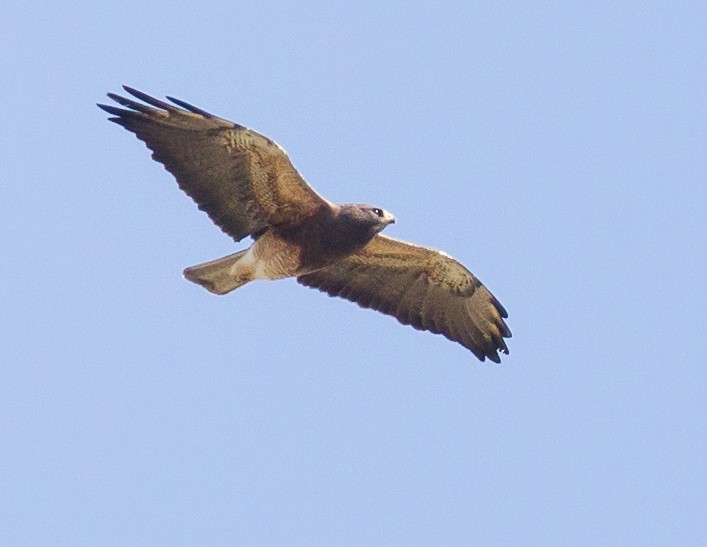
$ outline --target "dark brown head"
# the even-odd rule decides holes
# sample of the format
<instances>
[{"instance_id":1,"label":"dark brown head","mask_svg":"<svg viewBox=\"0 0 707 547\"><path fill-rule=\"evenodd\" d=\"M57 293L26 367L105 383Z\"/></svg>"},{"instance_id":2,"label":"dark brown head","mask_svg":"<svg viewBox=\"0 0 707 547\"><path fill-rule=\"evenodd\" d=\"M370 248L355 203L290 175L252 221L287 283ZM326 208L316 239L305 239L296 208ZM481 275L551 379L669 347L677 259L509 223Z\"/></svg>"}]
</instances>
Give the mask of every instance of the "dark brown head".
<instances>
[{"instance_id":1,"label":"dark brown head","mask_svg":"<svg viewBox=\"0 0 707 547\"><path fill-rule=\"evenodd\" d=\"M341 206L339 213L339 222L346 230L358 243L366 243L387 226L395 222L395 217L390 213L384 209L368 205L358 204L348 204Z\"/></svg>"}]
</instances>

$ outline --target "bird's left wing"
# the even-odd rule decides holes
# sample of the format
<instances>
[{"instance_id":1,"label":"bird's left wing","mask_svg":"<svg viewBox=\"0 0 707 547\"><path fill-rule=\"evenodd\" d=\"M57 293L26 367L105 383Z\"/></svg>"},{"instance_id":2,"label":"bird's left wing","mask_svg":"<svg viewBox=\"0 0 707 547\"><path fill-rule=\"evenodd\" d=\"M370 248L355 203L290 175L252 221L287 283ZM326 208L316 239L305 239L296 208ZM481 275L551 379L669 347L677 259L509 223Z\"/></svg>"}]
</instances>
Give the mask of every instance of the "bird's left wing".
<instances>
[{"instance_id":1,"label":"bird's left wing","mask_svg":"<svg viewBox=\"0 0 707 547\"><path fill-rule=\"evenodd\" d=\"M482 361L488 358L496 363L500 362L498 351L509 353L504 339L512 335L503 319L508 315L500 303L473 274L457 261L442 252L380 235L378 235L360 251L333 265L297 278L299 283L353 301L365 308L371 308L397 318L401 323L442 335L468 348Z\"/></svg>"},{"instance_id":2,"label":"bird's left wing","mask_svg":"<svg viewBox=\"0 0 707 547\"><path fill-rule=\"evenodd\" d=\"M99 104L98 106L112 115L109 119L132 132L152 150L154 159L163 164L175 177L179 185L222 230L238 241L249 235L256 236L272 226L286 227L294 225L332 205L308 185L293 166L286 154L275 142L243 126L218 117L178 99L168 98L175 104L170 104L128 87L123 88L141 102L110 93L109 97L125 108Z\"/></svg>"}]
</instances>

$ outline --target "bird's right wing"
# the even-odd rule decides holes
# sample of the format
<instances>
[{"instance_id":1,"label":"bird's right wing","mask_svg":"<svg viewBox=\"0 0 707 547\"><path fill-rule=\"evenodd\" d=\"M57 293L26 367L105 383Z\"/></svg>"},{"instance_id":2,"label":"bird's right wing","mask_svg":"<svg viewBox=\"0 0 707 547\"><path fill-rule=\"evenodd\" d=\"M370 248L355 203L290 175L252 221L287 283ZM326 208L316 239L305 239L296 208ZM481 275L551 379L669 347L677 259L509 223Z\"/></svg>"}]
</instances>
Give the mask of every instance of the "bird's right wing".
<instances>
[{"instance_id":1,"label":"bird's right wing","mask_svg":"<svg viewBox=\"0 0 707 547\"><path fill-rule=\"evenodd\" d=\"M486 358L500 363L499 351L509 353L504 338L510 337L511 333L504 321L508 315L502 305L474 275L456 260L439 251L380 235L378 235L360 251L335 264L297 278L299 283L352 301L365 308L371 308L397 318L401 323L442 335L468 348L482 361Z\"/></svg>"},{"instance_id":2,"label":"bird's right wing","mask_svg":"<svg viewBox=\"0 0 707 547\"><path fill-rule=\"evenodd\" d=\"M308 185L293 166L286 154L275 142L245 127L217 117L178 99L167 98L180 108L125 86L126 91L146 104L111 93L109 97L126 108L103 105L97 105L115 117L108 118L132 132L152 150L152 157L174 175L179 185L223 231L238 241L249 235L257 235L271 226L291 226L331 205Z\"/></svg>"}]
</instances>

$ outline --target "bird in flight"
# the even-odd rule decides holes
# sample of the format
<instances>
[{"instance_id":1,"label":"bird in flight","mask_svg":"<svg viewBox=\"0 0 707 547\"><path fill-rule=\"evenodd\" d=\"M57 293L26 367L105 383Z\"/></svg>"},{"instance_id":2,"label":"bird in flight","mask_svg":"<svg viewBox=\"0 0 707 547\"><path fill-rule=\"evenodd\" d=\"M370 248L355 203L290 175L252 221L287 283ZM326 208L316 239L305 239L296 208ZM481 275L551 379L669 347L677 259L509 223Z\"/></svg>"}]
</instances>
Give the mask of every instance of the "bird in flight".
<instances>
[{"instance_id":1,"label":"bird in flight","mask_svg":"<svg viewBox=\"0 0 707 547\"><path fill-rule=\"evenodd\" d=\"M379 207L361 204L335 204L320 196L299 174L282 148L269 138L236 123L222 119L181 100L167 96L172 105L124 85L124 90L137 100L110 93L108 97L123 107L99 104L112 120L137 136L152 152L152 158L161 163L176 179L180 187L219 228L237 242L249 236L254 240L250 247L222 258L184 269L185 278L220 296L254 280L295 277L299 283L395 317L403 324L442 335L470 350L479 359L500 363L498 352L509 353L505 340L512 335L504 320L508 314L501 304L469 270L444 252L381 235L381 231L396 220L392 214Z\"/></svg>"}]
</instances>

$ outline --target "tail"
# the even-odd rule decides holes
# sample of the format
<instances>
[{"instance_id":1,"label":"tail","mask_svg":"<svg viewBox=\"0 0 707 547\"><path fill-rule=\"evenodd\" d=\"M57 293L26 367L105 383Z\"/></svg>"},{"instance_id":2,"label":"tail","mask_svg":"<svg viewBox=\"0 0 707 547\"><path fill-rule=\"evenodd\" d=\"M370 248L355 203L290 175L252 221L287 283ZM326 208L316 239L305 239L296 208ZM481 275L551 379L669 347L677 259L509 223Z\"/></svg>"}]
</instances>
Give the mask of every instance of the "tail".
<instances>
[{"instance_id":1,"label":"tail","mask_svg":"<svg viewBox=\"0 0 707 547\"><path fill-rule=\"evenodd\" d=\"M232 269L238 260L244 256L248 249L237 253L205 263L189 267L184 270L183 274L186 279L202 286L210 292L218 295L222 295L232 291L250 281L250 278L236 276Z\"/></svg>"}]
</instances>

